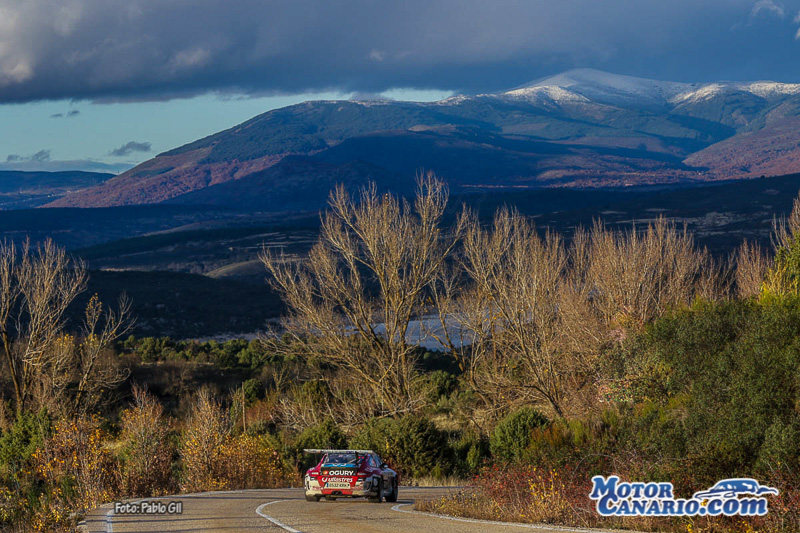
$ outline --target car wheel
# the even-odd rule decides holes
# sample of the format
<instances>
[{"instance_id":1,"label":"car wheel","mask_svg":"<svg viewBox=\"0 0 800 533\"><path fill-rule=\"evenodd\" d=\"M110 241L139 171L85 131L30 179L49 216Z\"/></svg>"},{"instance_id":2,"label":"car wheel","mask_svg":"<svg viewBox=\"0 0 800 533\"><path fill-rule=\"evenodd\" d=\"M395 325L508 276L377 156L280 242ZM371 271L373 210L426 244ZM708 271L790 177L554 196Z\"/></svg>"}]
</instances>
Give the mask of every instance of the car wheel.
<instances>
[{"instance_id":1,"label":"car wheel","mask_svg":"<svg viewBox=\"0 0 800 533\"><path fill-rule=\"evenodd\" d=\"M313 502L319 502L321 498L321 496L315 495L306 495L305 497L306 501Z\"/></svg>"},{"instance_id":2,"label":"car wheel","mask_svg":"<svg viewBox=\"0 0 800 533\"><path fill-rule=\"evenodd\" d=\"M387 502L397 502L398 498L398 482L397 477L394 477L392 481L392 487L391 494L384 497Z\"/></svg>"},{"instance_id":3,"label":"car wheel","mask_svg":"<svg viewBox=\"0 0 800 533\"><path fill-rule=\"evenodd\" d=\"M382 480L381 479L378 483L378 488L377 493L375 497L369 497L369 502L374 503L381 503L383 496Z\"/></svg>"}]
</instances>

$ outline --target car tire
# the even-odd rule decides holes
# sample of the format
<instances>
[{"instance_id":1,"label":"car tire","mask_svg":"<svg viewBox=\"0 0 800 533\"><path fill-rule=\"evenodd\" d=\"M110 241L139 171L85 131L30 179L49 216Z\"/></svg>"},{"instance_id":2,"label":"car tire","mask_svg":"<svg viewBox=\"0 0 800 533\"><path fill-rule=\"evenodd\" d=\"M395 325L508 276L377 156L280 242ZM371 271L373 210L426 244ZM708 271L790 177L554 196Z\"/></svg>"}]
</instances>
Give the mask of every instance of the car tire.
<instances>
[{"instance_id":1,"label":"car tire","mask_svg":"<svg viewBox=\"0 0 800 533\"><path fill-rule=\"evenodd\" d=\"M321 496L315 495L306 495L305 497L306 501L311 502L319 502L321 498Z\"/></svg>"},{"instance_id":2,"label":"car tire","mask_svg":"<svg viewBox=\"0 0 800 533\"><path fill-rule=\"evenodd\" d=\"M378 485L377 495L374 497L369 497L368 499L370 503L380 503L383 499L383 495L382 480L379 480Z\"/></svg>"},{"instance_id":3,"label":"car tire","mask_svg":"<svg viewBox=\"0 0 800 533\"><path fill-rule=\"evenodd\" d=\"M392 503L397 502L398 498L398 482L397 477L394 477L392 481L392 487L391 494L385 496L385 500Z\"/></svg>"}]
</instances>

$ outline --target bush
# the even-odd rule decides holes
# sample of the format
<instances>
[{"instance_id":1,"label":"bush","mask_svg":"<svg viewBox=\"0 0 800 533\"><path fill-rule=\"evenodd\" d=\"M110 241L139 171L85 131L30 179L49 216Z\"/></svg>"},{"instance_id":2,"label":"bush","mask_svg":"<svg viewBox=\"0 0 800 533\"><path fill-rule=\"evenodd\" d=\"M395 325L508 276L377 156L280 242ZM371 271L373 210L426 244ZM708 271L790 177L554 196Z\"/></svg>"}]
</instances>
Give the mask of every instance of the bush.
<instances>
[{"instance_id":1,"label":"bush","mask_svg":"<svg viewBox=\"0 0 800 533\"><path fill-rule=\"evenodd\" d=\"M223 468L222 478L225 488L232 489L276 488L287 486L294 477L289 469L273 446L269 438L265 436L254 436L246 434L242 434L235 437L227 438L220 449L219 461Z\"/></svg>"},{"instance_id":2,"label":"bush","mask_svg":"<svg viewBox=\"0 0 800 533\"><path fill-rule=\"evenodd\" d=\"M29 461L36 449L41 446L45 438L50 432L50 421L45 411L41 411L38 415L26 412L19 414L13 425L0 435L0 465L8 469L10 475L15 478L22 467Z\"/></svg>"},{"instance_id":3,"label":"bush","mask_svg":"<svg viewBox=\"0 0 800 533\"><path fill-rule=\"evenodd\" d=\"M347 440L344 434L331 419L323 422L308 428L301 433L296 442L295 447L297 461L302 471L314 465L316 457L312 455L303 454L302 449L324 449L326 448L339 449L347 447Z\"/></svg>"},{"instance_id":4,"label":"bush","mask_svg":"<svg viewBox=\"0 0 800 533\"><path fill-rule=\"evenodd\" d=\"M113 500L118 494L118 472L115 461L106 448L105 443L106 436L100 428L99 420L92 418L73 421L60 421L55 424L53 433L32 456L36 473L47 489L42 501L49 501L54 515L65 516L70 509L85 512L105 502Z\"/></svg>"},{"instance_id":5,"label":"bush","mask_svg":"<svg viewBox=\"0 0 800 533\"><path fill-rule=\"evenodd\" d=\"M436 404L441 398L445 398L451 395L458 387L458 378L452 374L441 370L435 370L427 376L426 398L430 404Z\"/></svg>"},{"instance_id":6,"label":"bush","mask_svg":"<svg viewBox=\"0 0 800 533\"><path fill-rule=\"evenodd\" d=\"M183 463L183 489L187 492L195 492L213 490L224 490L227 486L225 475L225 464L221 461L222 449L229 436L232 427L230 419L218 403L205 393L200 393L194 405L190 419L184 434L180 452Z\"/></svg>"},{"instance_id":7,"label":"bush","mask_svg":"<svg viewBox=\"0 0 800 533\"><path fill-rule=\"evenodd\" d=\"M495 458L509 462L520 460L530 443L533 430L545 426L548 422L546 418L535 410L529 407L523 407L511 413L498 423L490 439L490 449Z\"/></svg>"},{"instance_id":8,"label":"bush","mask_svg":"<svg viewBox=\"0 0 800 533\"><path fill-rule=\"evenodd\" d=\"M264 385L260 380L251 378L243 382L242 387L246 404L251 405L263 396L264 392Z\"/></svg>"},{"instance_id":9,"label":"bush","mask_svg":"<svg viewBox=\"0 0 800 533\"><path fill-rule=\"evenodd\" d=\"M169 431L169 426L163 416L163 408L157 400L141 389L134 388L134 406L122 412L121 418L122 431L120 435L122 467L122 489L125 494L131 496L153 496L172 492L175 488L172 477L173 456L176 450Z\"/></svg>"},{"instance_id":10,"label":"bush","mask_svg":"<svg viewBox=\"0 0 800 533\"><path fill-rule=\"evenodd\" d=\"M392 467L408 477L428 477L441 478L449 471L452 463L451 458L451 451L445 434L436 428L434 424L426 418L420 416L408 415L398 420L393 431L389 434L388 453L384 459L391 463Z\"/></svg>"},{"instance_id":11,"label":"bush","mask_svg":"<svg viewBox=\"0 0 800 533\"><path fill-rule=\"evenodd\" d=\"M377 419L371 419L363 426L358 430L350 442L350 446L355 449L371 449L380 455L383 459L388 461L390 456L394 435L397 430L397 424L396 420L389 418L379 418Z\"/></svg>"},{"instance_id":12,"label":"bush","mask_svg":"<svg viewBox=\"0 0 800 533\"><path fill-rule=\"evenodd\" d=\"M399 419L382 418L370 420L357 432L350 443L353 448L373 450L394 469L406 478L430 477L439 478L451 473L453 465L454 451L449 442L446 433L437 429L435 425L425 417L410 415ZM469 449L467 445L465 456Z\"/></svg>"},{"instance_id":13,"label":"bush","mask_svg":"<svg viewBox=\"0 0 800 533\"><path fill-rule=\"evenodd\" d=\"M474 434L464 433L460 437L452 446L455 460L454 469L457 474L461 476L470 476L475 474L479 471L483 464L485 459L489 457L489 446L488 441Z\"/></svg>"},{"instance_id":14,"label":"bush","mask_svg":"<svg viewBox=\"0 0 800 533\"><path fill-rule=\"evenodd\" d=\"M639 406L632 445L653 455L659 454L676 460L688 457L692 463L684 465L700 484L713 483L719 478L751 471L759 457L788 456L798 453L790 446L800 393L800 299L787 297L768 301L732 301L716 304L702 303L656 321L637 343L637 347L629 357L628 366L645 358L664 368L650 388L652 401Z\"/></svg>"}]
</instances>

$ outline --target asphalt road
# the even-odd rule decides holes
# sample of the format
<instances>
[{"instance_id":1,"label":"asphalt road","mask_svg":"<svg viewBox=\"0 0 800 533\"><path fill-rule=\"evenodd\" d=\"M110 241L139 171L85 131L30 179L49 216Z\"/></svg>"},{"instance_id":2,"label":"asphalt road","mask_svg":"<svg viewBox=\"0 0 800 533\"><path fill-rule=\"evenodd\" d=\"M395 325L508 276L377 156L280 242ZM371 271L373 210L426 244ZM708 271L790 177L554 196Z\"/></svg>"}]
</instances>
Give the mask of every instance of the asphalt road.
<instances>
[{"instance_id":1,"label":"asphalt road","mask_svg":"<svg viewBox=\"0 0 800 533\"><path fill-rule=\"evenodd\" d=\"M423 531L434 531L438 533L476 533L489 531L508 532L558 532L582 530L526 525L511 525L489 522L455 519L420 513L413 510L414 499L439 496L453 489L439 488L401 488L399 502L374 504L361 499L339 499L335 501L305 502L302 489L283 489L219 492L185 495L146 500L167 505L171 502L181 502L182 514L167 514L129 515L114 514L113 505L106 505L89 513L82 529L92 533L172 532L235 532L261 531L299 533L393 533Z\"/></svg>"}]
</instances>

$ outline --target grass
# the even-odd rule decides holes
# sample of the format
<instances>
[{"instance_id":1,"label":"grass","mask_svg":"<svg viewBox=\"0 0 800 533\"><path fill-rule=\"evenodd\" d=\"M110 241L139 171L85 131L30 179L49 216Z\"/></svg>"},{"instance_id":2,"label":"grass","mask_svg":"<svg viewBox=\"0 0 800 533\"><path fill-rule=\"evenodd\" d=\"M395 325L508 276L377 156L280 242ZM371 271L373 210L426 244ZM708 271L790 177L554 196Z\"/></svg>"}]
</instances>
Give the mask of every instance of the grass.
<instances>
[{"instance_id":1,"label":"grass","mask_svg":"<svg viewBox=\"0 0 800 533\"><path fill-rule=\"evenodd\" d=\"M429 476L416 478L410 481L409 486L420 487L447 487L458 488L463 487L469 484L469 480L455 476L446 476L438 478Z\"/></svg>"}]
</instances>

